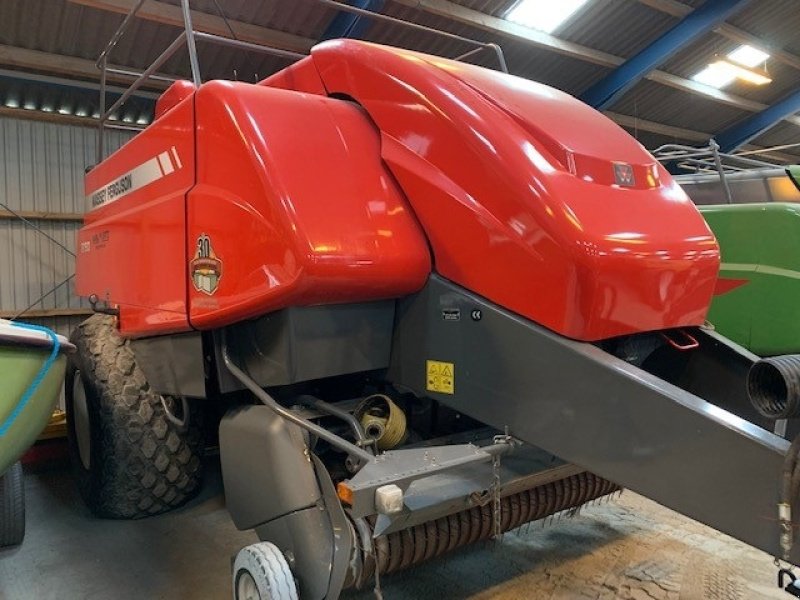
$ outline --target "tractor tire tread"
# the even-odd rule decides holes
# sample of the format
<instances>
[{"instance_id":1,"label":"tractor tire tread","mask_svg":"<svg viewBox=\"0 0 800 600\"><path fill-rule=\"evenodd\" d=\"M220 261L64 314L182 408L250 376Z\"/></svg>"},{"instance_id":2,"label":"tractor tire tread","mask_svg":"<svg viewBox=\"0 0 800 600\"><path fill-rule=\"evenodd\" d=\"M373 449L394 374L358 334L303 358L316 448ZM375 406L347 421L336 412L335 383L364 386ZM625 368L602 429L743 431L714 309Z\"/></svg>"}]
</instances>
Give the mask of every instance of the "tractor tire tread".
<instances>
[{"instance_id":1,"label":"tractor tire tread","mask_svg":"<svg viewBox=\"0 0 800 600\"><path fill-rule=\"evenodd\" d=\"M25 504L23 471L21 463L17 462L8 469L4 475L0 477L0 548L18 545L22 543L25 533Z\"/></svg>"},{"instance_id":2,"label":"tractor tire tread","mask_svg":"<svg viewBox=\"0 0 800 600\"><path fill-rule=\"evenodd\" d=\"M85 501L94 513L105 518L136 519L163 513L184 504L198 492L201 480L201 460L204 442L197 411L193 411L186 431L182 432L168 419L162 403L162 396L152 390L138 364L129 342L118 334L113 317L95 314L78 326L70 338L77 348L73 366L68 373L68 395L72 389L70 377L76 377L75 370L80 370L87 394L87 403L97 403L90 411L97 420L96 436L93 425L92 447L91 474L81 479L88 480L87 485L79 485ZM80 461L73 460L76 469L84 470Z\"/></svg>"}]
</instances>

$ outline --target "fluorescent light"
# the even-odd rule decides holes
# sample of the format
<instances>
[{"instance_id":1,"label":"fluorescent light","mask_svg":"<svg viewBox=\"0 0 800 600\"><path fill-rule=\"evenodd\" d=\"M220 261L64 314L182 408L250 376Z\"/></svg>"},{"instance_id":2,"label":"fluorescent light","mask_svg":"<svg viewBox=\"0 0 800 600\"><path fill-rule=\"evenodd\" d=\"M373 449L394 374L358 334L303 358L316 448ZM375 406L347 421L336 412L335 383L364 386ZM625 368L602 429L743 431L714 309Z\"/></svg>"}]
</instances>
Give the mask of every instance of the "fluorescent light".
<instances>
[{"instance_id":1,"label":"fluorescent light","mask_svg":"<svg viewBox=\"0 0 800 600\"><path fill-rule=\"evenodd\" d=\"M71 113L71 111L65 107L61 107L63 108L59 108L57 112L62 115L70 115Z\"/></svg>"},{"instance_id":2,"label":"fluorescent light","mask_svg":"<svg viewBox=\"0 0 800 600\"><path fill-rule=\"evenodd\" d=\"M732 83L736 78L736 74L730 64L725 62L720 61L710 65L692 77L693 80L715 88L720 89Z\"/></svg>"},{"instance_id":3,"label":"fluorescent light","mask_svg":"<svg viewBox=\"0 0 800 600\"><path fill-rule=\"evenodd\" d=\"M149 119L146 117L141 117L137 119L136 123L139 125L145 125L145 126L149 124Z\"/></svg>"},{"instance_id":4,"label":"fluorescent light","mask_svg":"<svg viewBox=\"0 0 800 600\"><path fill-rule=\"evenodd\" d=\"M742 45L727 55L731 60L743 66L752 68L764 63L770 56L769 54L762 51L749 45Z\"/></svg>"},{"instance_id":5,"label":"fluorescent light","mask_svg":"<svg viewBox=\"0 0 800 600\"><path fill-rule=\"evenodd\" d=\"M8 98L5 102L5 106L11 108L19 108L19 104L18 100L12 98Z\"/></svg>"},{"instance_id":6,"label":"fluorescent light","mask_svg":"<svg viewBox=\"0 0 800 600\"><path fill-rule=\"evenodd\" d=\"M539 30L547 33L551 33L566 21L588 2L588 0L521 0L505 15L505 19L530 28Z\"/></svg>"},{"instance_id":7,"label":"fluorescent light","mask_svg":"<svg viewBox=\"0 0 800 600\"><path fill-rule=\"evenodd\" d=\"M726 70L732 73L735 77L756 85L762 85L771 83L772 79L767 74L751 68L747 68L736 63L724 60L721 60L709 66Z\"/></svg>"}]
</instances>

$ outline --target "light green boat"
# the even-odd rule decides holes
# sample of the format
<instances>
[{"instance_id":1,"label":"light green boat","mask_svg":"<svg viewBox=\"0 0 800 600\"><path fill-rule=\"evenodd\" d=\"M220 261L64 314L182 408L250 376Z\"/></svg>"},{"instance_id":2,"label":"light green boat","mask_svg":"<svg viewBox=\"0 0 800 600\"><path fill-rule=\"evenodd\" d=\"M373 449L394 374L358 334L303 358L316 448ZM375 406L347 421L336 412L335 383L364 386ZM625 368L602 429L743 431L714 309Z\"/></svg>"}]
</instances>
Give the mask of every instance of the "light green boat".
<instances>
[{"instance_id":1,"label":"light green boat","mask_svg":"<svg viewBox=\"0 0 800 600\"><path fill-rule=\"evenodd\" d=\"M17 462L23 454L35 441L48 422L59 396L66 368L66 354L75 349L65 338L43 327L0 320L0 547L21 543L24 532L24 498L22 484L22 470Z\"/></svg>"}]
</instances>

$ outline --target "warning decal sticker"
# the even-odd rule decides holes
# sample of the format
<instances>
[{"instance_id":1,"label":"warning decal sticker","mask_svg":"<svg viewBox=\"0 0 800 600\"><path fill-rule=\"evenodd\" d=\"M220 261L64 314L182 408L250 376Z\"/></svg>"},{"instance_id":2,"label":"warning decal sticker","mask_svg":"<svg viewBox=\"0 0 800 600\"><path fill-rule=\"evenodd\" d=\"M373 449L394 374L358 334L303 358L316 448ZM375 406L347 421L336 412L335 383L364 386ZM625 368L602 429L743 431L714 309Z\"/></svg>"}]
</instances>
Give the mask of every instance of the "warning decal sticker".
<instances>
[{"instance_id":1,"label":"warning decal sticker","mask_svg":"<svg viewBox=\"0 0 800 600\"><path fill-rule=\"evenodd\" d=\"M454 363L430 360L426 360L426 390L446 394L454 394Z\"/></svg>"}]
</instances>

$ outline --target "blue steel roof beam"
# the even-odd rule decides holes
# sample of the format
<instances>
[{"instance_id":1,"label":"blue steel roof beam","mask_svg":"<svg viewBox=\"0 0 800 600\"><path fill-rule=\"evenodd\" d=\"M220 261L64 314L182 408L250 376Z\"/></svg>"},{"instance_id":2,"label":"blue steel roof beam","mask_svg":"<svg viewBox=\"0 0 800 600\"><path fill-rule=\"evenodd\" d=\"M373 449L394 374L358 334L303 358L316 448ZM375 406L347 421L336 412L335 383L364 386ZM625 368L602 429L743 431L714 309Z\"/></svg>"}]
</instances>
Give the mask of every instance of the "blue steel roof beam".
<instances>
[{"instance_id":1,"label":"blue steel roof beam","mask_svg":"<svg viewBox=\"0 0 800 600\"><path fill-rule=\"evenodd\" d=\"M729 153L734 151L774 126L784 119L791 116L800 111L800 90L796 90L775 104L764 110L748 117L725 130L714 138L720 146L722 152Z\"/></svg>"},{"instance_id":2,"label":"blue steel roof beam","mask_svg":"<svg viewBox=\"0 0 800 600\"><path fill-rule=\"evenodd\" d=\"M367 20L361 15L343 12L339 12L335 17L322 35L321 40L352 37L355 38L361 37L365 32L369 24ZM348 3L357 8L379 12L382 8L384 4L384 0L355 0Z\"/></svg>"},{"instance_id":3,"label":"blue steel roof beam","mask_svg":"<svg viewBox=\"0 0 800 600\"><path fill-rule=\"evenodd\" d=\"M685 16L682 20L648 46L626 61L605 77L588 89L581 97L584 102L598 109L607 108L650 72L701 36L713 30L721 23L748 4L750 0L707 0L703 5Z\"/></svg>"}]
</instances>

